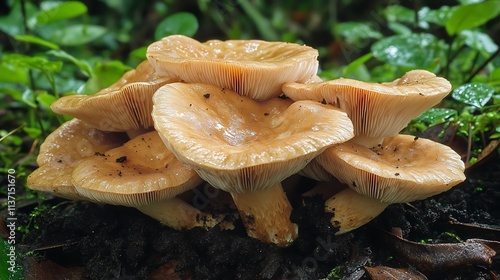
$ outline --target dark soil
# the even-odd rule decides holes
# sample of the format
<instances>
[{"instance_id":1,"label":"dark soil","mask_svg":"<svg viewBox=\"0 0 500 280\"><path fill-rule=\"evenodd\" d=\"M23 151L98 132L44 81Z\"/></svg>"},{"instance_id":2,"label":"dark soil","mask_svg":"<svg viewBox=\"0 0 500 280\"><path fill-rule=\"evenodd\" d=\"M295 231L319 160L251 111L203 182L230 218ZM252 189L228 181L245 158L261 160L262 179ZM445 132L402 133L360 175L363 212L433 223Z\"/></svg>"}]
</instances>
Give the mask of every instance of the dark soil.
<instances>
[{"instance_id":1,"label":"dark soil","mask_svg":"<svg viewBox=\"0 0 500 280\"><path fill-rule=\"evenodd\" d=\"M34 258L41 263L48 260L62 267L79 268L79 277L90 279L315 279L337 275L341 279L370 279L363 266L375 267L382 266L397 268L418 267L418 263L407 263L405 256L399 256L384 236L394 227L400 228L404 239L418 242L437 243L458 242L457 238L480 238L500 241L499 232L485 227L500 225L500 161L497 156L486 163L470 171L467 181L447 192L429 199L408 204L392 205L371 223L348 234L334 236L335 230L328 222L330 217L324 213L322 200L318 197L291 200L295 207L291 218L300 226L300 236L290 248L280 248L248 238L239 223L234 231L222 231L216 228L208 231L201 230L177 231L168 228L132 208L103 205L86 202L74 202L55 198L44 202L49 205L61 204L48 210L31 222L29 231L22 239L21 249L34 252ZM457 267L443 267L428 271L421 271L430 279L494 279L500 272L500 259L496 256L491 265L477 265L466 263ZM27 224L31 207L23 207L18 210L21 224ZM455 223L478 224L474 227Z\"/></svg>"}]
</instances>

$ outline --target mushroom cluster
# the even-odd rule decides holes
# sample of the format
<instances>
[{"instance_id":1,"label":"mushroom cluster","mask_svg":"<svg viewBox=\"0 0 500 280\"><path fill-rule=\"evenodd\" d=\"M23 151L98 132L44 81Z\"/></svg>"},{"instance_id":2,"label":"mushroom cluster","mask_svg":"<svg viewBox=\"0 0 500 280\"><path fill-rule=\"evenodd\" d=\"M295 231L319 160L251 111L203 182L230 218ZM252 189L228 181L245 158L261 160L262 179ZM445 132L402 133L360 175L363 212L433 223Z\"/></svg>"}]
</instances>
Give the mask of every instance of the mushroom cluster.
<instances>
[{"instance_id":1,"label":"mushroom cluster","mask_svg":"<svg viewBox=\"0 0 500 280\"><path fill-rule=\"evenodd\" d=\"M209 41L202 43L180 35L172 35L152 44L147 48L147 59L111 86L93 95L75 95L62 97L50 106L54 112L75 117L50 134L42 145L37 160L39 167L28 178L28 187L63 197L133 207L175 229L189 229L195 227L233 229L236 211L216 212L197 208L188 203L189 191L207 183L212 187L233 198L229 209L235 209L249 236L284 247L290 245L300 232L290 220L292 208L281 183L295 173L320 181L318 188L326 189L325 211L334 213L332 223L343 233L363 225L380 213L388 205L422 199L443 192L464 180L464 165L459 156L449 148L429 140L398 134L411 120L436 104L452 90L449 82L424 70L415 70L390 83L375 84L346 79L323 81L318 78L318 51L310 47L291 43L250 40ZM339 182L343 184L340 189L334 187Z\"/></svg>"}]
</instances>

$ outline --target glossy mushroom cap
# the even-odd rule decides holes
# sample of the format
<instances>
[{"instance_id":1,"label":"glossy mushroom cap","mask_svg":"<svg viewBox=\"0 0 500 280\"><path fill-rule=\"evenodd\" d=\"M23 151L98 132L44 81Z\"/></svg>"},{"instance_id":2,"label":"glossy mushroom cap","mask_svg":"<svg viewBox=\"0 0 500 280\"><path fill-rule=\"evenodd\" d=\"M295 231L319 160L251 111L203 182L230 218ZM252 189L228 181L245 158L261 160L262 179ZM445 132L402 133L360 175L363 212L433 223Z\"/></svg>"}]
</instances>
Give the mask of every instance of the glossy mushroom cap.
<instances>
[{"instance_id":1,"label":"glossy mushroom cap","mask_svg":"<svg viewBox=\"0 0 500 280\"><path fill-rule=\"evenodd\" d=\"M452 89L451 85L446 79L438 77L433 73L423 70L412 70L400 78L388 83L370 83L344 78L321 82L312 82L307 84L293 83L284 83L283 92L290 98L294 100L303 100L307 99L326 102L340 108L346 112L353 122L355 133L354 141L367 147L372 147L380 144L384 137L397 135L413 118L418 116L441 101Z\"/></svg>"},{"instance_id":2,"label":"glossy mushroom cap","mask_svg":"<svg viewBox=\"0 0 500 280\"><path fill-rule=\"evenodd\" d=\"M373 148L368 148L350 141L330 148L320 155L316 159L325 169L341 181L359 193L386 203L404 203L427 198L445 191L465 180L464 165L459 155L449 147L433 141L409 135L399 135L386 138L381 145Z\"/></svg>"},{"instance_id":3,"label":"glossy mushroom cap","mask_svg":"<svg viewBox=\"0 0 500 280\"><path fill-rule=\"evenodd\" d=\"M97 154L89 158L81 160L73 170L72 177L75 187L80 194L90 200L103 203L136 207L150 204L159 201L167 200L194 187L202 182L196 172L186 165L178 161L175 157L164 145L156 130L139 136L118 147L101 154Z\"/></svg>"},{"instance_id":4,"label":"glossy mushroom cap","mask_svg":"<svg viewBox=\"0 0 500 280\"><path fill-rule=\"evenodd\" d=\"M310 47L291 43L277 42L270 42L255 40L232 40L226 41L212 40L202 43L190 38L180 35L172 35L150 45L147 51L147 57L158 73L170 76L174 76L187 83L205 83L214 85L237 92L242 95L258 100L264 100L281 95L281 85L285 82L304 82L316 75L318 68L318 51Z\"/></svg>"},{"instance_id":5,"label":"glossy mushroom cap","mask_svg":"<svg viewBox=\"0 0 500 280\"><path fill-rule=\"evenodd\" d=\"M316 156L328 147L348 140L353 137L353 127L345 113L331 106L312 101L293 102L275 97L265 102L258 102L225 89L213 85L173 83L160 88L154 96L153 118L155 122L155 127L169 149L183 162L195 168L202 178L216 187L229 192L241 192L259 190L269 188L300 170Z\"/></svg>"},{"instance_id":6,"label":"glossy mushroom cap","mask_svg":"<svg viewBox=\"0 0 500 280\"><path fill-rule=\"evenodd\" d=\"M104 131L128 132L131 137L143 133L148 129L154 127L151 116L152 104L152 96L159 87L167 83L177 81L176 79L169 77L160 77L156 74L148 61L144 61L136 68L125 73L121 79L109 87L102 90L94 95L72 95L63 97L57 100L50 107L55 113L73 116L82 120L91 126Z\"/></svg>"},{"instance_id":7,"label":"glossy mushroom cap","mask_svg":"<svg viewBox=\"0 0 500 280\"><path fill-rule=\"evenodd\" d=\"M49 135L42 144L37 159L38 168L29 175L27 179L27 185L31 189L50 193L63 198L79 200L84 198L77 193L72 183L71 174L75 166L79 160L99 154L111 149L119 146L128 139L126 135L122 133L113 133L103 132L91 127L78 119L74 119L63 124Z\"/></svg>"}]
</instances>

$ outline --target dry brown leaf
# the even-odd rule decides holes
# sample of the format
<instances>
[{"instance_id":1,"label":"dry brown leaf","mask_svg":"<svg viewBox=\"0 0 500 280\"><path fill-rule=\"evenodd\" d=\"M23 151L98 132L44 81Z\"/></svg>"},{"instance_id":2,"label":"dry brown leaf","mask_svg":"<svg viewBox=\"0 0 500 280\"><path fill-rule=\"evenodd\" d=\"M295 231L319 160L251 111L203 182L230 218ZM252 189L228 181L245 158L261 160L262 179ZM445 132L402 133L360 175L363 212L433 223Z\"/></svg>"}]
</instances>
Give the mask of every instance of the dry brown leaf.
<instances>
[{"instance_id":1,"label":"dry brown leaf","mask_svg":"<svg viewBox=\"0 0 500 280\"><path fill-rule=\"evenodd\" d=\"M427 280L427 277L418 271L410 268L409 269L401 268L394 268L383 266L376 267L364 267L367 272L372 280Z\"/></svg>"}]
</instances>

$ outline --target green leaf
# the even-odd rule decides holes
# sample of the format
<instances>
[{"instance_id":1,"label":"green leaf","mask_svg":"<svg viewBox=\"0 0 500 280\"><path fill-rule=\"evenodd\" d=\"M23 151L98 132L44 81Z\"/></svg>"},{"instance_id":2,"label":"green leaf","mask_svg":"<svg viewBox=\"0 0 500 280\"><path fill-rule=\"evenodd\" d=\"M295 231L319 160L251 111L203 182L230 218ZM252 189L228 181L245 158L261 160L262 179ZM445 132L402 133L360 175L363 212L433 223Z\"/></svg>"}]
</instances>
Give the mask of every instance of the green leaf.
<instances>
[{"instance_id":1,"label":"green leaf","mask_svg":"<svg viewBox=\"0 0 500 280\"><path fill-rule=\"evenodd\" d=\"M23 19L21 9L20 1L15 1L15 4L13 5L9 15L0 17L0 30L11 36L19 35L25 32L23 25ZM26 16L29 17L36 12L36 7L29 2L25 4L26 12Z\"/></svg>"},{"instance_id":2,"label":"green leaf","mask_svg":"<svg viewBox=\"0 0 500 280\"><path fill-rule=\"evenodd\" d=\"M443 48L436 37L431 34L424 33L420 34L396 35L380 40L372 45L372 50L374 57L388 64L408 67L413 68L418 68L432 70L435 66L439 64L439 60L444 56Z\"/></svg>"},{"instance_id":3,"label":"green leaf","mask_svg":"<svg viewBox=\"0 0 500 280\"><path fill-rule=\"evenodd\" d=\"M65 46L76 46L85 44L90 42L104 35L107 31L107 29L101 26L93 25L84 25L76 24L78 25L73 25L60 29L56 30L51 36L50 40L60 45Z\"/></svg>"},{"instance_id":4,"label":"green leaf","mask_svg":"<svg viewBox=\"0 0 500 280\"><path fill-rule=\"evenodd\" d=\"M476 50L481 52L490 54L495 52L498 48L498 47L488 34L479 31L473 30L464 30L458 35L463 38L465 44Z\"/></svg>"},{"instance_id":5,"label":"green leaf","mask_svg":"<svg viewBox=\"0 0 500 280\"><path fill-rule=\"evenodd\" d=\"M415 18L415 15L414 10L398 5L392 5L387 7L384 11L384 15L385 15L388 21L393 22L413 22Z\"/></svg>"},{"instance_id":6,"label":"green leaf","mask_svg":"<svg viewBox=\"0 0 500 280\"><path fill-rule=\"evenodd\" d=\"M344 77L348 77L354 72L361 66L371 58L373 57L373 54L371 52L360 57L353 61L344 69L343 74Z\"/></svg>"},{"instance_id":7,"label":"green leaf","mask_svg":"<svg viewBox=\"0 0 500 280\"><path fill-rule=\"evenodd\" d=\"M81 93L86 93L91 94L95 93L104 88L108 87L122 77L125 72L132 68L126 65L124 65L121 61L113 60L115 61L100 62L95 65L93 69L91 78L87 82L83 88Z\"/></svg>"},{"instance_id":8,"label":"green leaf","mask_svg":"<svg viewBox=\"0 0 500 280\"><path fill-rule=\"evenodd\" d=\"M447 21L458 7L453 7L443 6L438 9L434 10L429 10L425 12L419 12L419 16L421 20L439 25L440 26L445 26ZM420 10L423 11L424 9Z\"/></svg>"},{"instance_id":9,"label":"green leaf","mask_svg":"<svg viewBox=\"0 0 500 280\"><path fill-rule=\"evenodd\" d=\"M194 35L197 31L199 26L197 18L193 14L186 12L180 12L172 15L166 18L160 22L156 28L155 33L155 39L159 40L164 37L177 34L184 35L190 37Z\"/></svg>"},{"instance_id":10,"label":"green leaf","mask_svg":"<svg viewBox=\"0 0 500 280\"><path fill-rule=\"evenodd\" d=\"M39 45L47 47L55 50L59 49L59 46L53 43L38 37L31 35L17 35L13 38L19 41L22 41Z\"/></svg>"},{"instance_id":11,"label":"green leaf","mask_svg":"<svg viewBox=\"0 0 500 280\"><path fill-rule=\"evenodd\" d=\"M446 120L447 119L456 115L457 115L457 111L452 109L438 108L431 108L425 112L415 119L416 122L419 122L427 124L431 126L434 125L445 122Z\"/></svg>"},{"instance_id":12,"label":"green leaf","mask_svg":"<svg viewBox=\"0 0 500 280\"><path fill-rule=\"evenodd\" d=\"M452 98L458 101L475 106L476 107L481 108L485 106L491 98L495 92L495 89L491 86L487 84L483 83L468 83L461 86L453 90L452 94Z\"/></svg>"},{"instance_id":13,"label":"green leaf","mask_svg":"<svg viewBox=\"0 0 500 280\"><path fill-rule=\"evenodd\" d=\"M26 127L22 129L30 138L35 139L41 136L42 132L41 129L33 127Z\"/></svg>"},{"instance_id":14,"label":"green leaf","mask_svg":"<svg viewBox=\"0 0 500 280\"><path fill-rule=\"evenodd\" d=\"M28 82L28 76L27 71L16 65L2 63L1 65L0 63L0 82L5 82L16 83L27 84Z\"/></svg>"},{"instance_id":15,"label":"green leaf","mask_svg":"<svg viewBox=\"0 0 500 280\"><path fill-rule=\"evenodd\" d=\"M73 63L88 76L90 77L92 71L90 66L89 63L83 60L80 60L62 50L52 50L54 51L49 51L48 54L51 55L56 56L56 57L65 59L72 62Z\"/></svg>"},{"instance_id":16,"label":"green leaf","mask_svg":"<svg viewBox=\"0 0 500 280\"><path fill-rule=\"evenodd\" d=\"M145 46L136 49L130 52L129 56L132 57L142 59L146 59L146 56L147 46Z\"/></svg>"},{"instance_id":17,"label":"green leaf","mask_svg":"<svg viewBox=\"0 0 500 280\"><path fill-rule=\"evenodd\" d=\"M494 82L492 81L500 82L500 68L497 68L495 69L491 72L489 77L489 81Z\"/></svg>"},{"instance_id":18,"label":"green leaf","mask_svg":"<svg viewBox=\"0 0 500 280\"><path fill-rule=\"evenodd\" d=\"M60 61L49 61L46 57L38 56L28 56L20 54L5 54L3 57L4 64L10 64L19 67L27 69L37 69L43 72L48 72L55 73L60 71L62 67L63 63Z\"/></svg>"},{"instance_id":19,"label":"green leaf","mask_svg":"<svg viewBox=\"0 0 500 280\"><path fill-rule=\"evenodd\" d=\"M53 22L76 17L87 13L87 9L86 5L81 2L75 1L57 2L53 1L57 4L51 5L46 9L43 10L37 13L31 23L33 26L47 24Z\"/></svg>"},{"instance_id":20,"label":"green leaf","mask_svg":"<svg viewBox=\"0 0 500 280\"><path fill-rule=\"evenodd\" d=\"M446 30L450 36L457 34L463 30L472 29L480 26L492 19L496 17L500 14L500 1L495 0L488 1L459 6L452 14L446 23Z\"/></svg>"},{"instance_id":21,"label":"green leaf","mask_svg":"<svg viewBox=\"0 0 500 280\"><path fill-rule=\"evenodd\" d=\"M344 37L349 44L359 44L366 41L368 39L378 39L382 38L382 34L378 31L373 28L370 24L361 22L345 22L339 23L335 26L335 34Z\"/></svg>"},{"instance_id":22,"label":"green leaf","mask_svg":"<svg viewBox=\"0 0 500 280\"><path fill-rule=\"evenodd\" d=\"M46 108L50 108L50 106L57 98L53 95L50 94L46 92L43 92L36 97L36 99L39 103L40 104Z\"/></svg>"}]
</instances>

